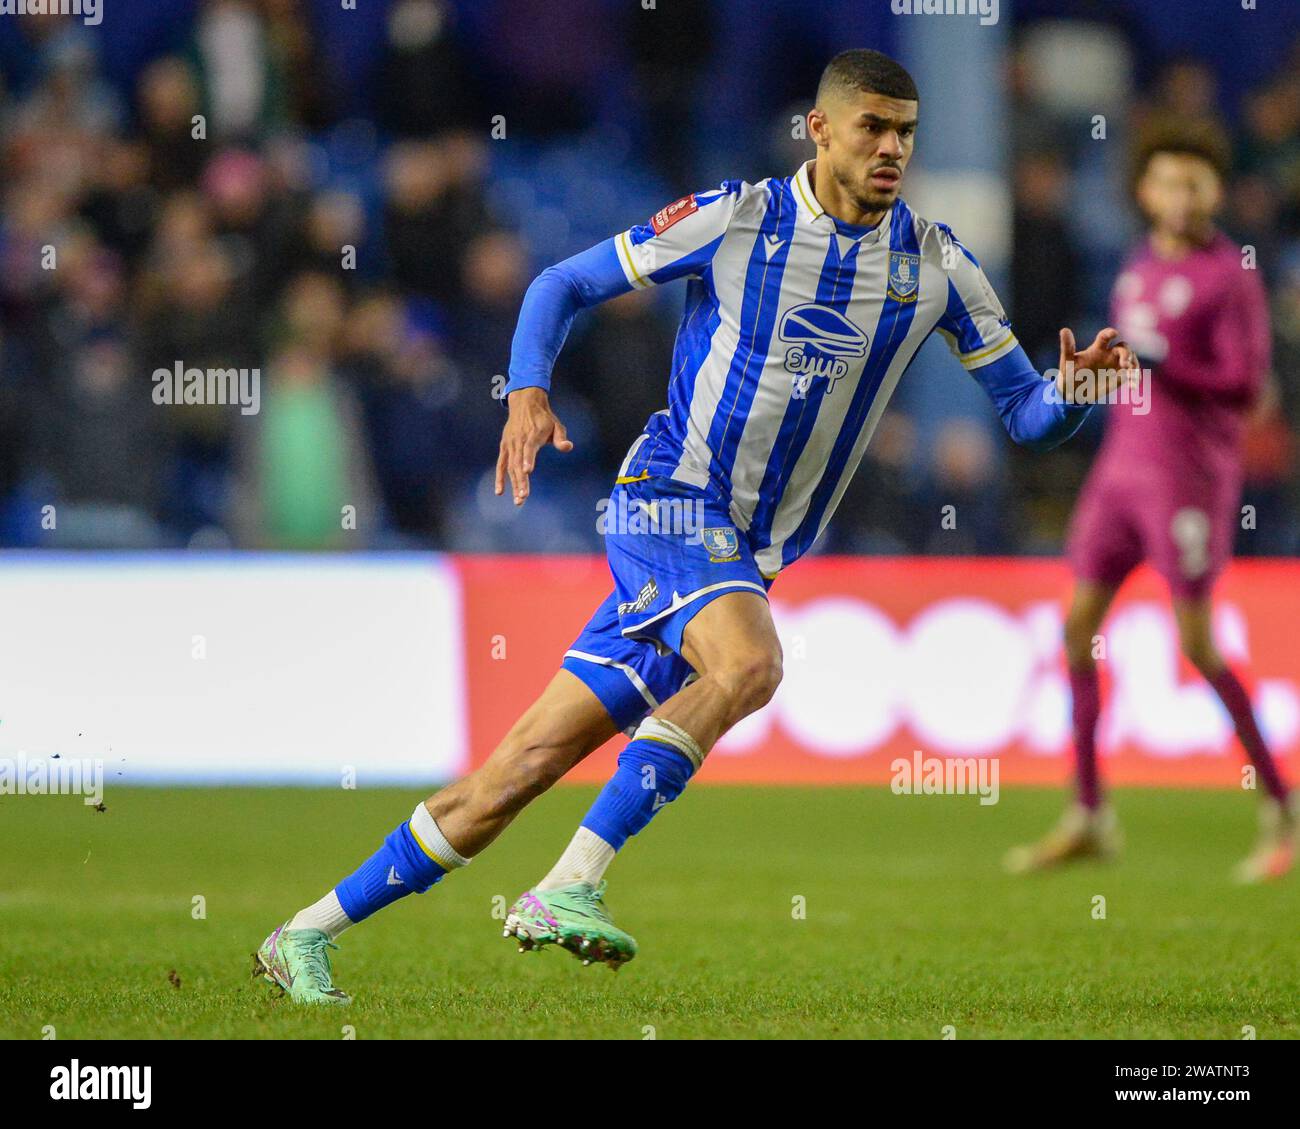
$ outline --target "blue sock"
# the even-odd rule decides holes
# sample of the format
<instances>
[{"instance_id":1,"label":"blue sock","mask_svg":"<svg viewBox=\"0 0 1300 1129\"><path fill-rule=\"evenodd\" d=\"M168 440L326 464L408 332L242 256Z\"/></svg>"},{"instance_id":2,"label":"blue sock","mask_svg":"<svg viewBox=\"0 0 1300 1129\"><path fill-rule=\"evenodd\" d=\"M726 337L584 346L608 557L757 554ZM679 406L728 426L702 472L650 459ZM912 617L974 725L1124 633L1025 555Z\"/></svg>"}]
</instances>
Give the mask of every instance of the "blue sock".
<instances>
[{"instance_id":1,"label":"blue sock","mask_svg":"<svg viewBox=\"0 0 1300 1129\"><path fill-rule=\"evenodd\" d=\"M633 740L618 757L618 770L599 795L581 824L616 850L620 849L629 837L636 834L648 824L657 810L679 796L693 772L692 760L672 747L659 741L640 738Z\"/></svg>"},{"instance_id":2,"label":"blue sock","mask_svg":"<svg viewBox=\"0 0 1300 1129\"><path fill-rule=\"evenodd\" d=\"M356 871L338 884L335 892L344 911L352 922L356 923L408 894L425 892L449 871L427 855L413 835L408 821L398 826L385 840L382 847Z\"/></svg>"}]
</instances>

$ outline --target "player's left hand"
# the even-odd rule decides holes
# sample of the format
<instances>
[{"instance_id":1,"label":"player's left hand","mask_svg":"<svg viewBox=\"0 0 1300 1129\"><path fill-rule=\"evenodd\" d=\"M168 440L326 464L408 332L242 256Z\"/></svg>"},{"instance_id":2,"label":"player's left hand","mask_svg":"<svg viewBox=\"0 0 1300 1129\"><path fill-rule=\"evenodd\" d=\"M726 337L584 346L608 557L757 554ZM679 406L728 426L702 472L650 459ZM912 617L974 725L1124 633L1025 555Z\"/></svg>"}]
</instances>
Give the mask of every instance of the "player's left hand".
<instances>
[{"instance_id":1,"label":"player's left hand","mask_svg":"<svg viewBox=\"0 0 1300 1129\"><path fill-rule=\"evenodd\" d=\"M1122 385L1135 386L1140 378L1141 368L1139 360L1114 327L1107 327L1099 332L1091 345L1081 351L1077 351L1074 335L1068 327L1060 329L1060 354L1056 385L1065 403L1106 403L1112 393Z\"/></svg>"}]
</instances>

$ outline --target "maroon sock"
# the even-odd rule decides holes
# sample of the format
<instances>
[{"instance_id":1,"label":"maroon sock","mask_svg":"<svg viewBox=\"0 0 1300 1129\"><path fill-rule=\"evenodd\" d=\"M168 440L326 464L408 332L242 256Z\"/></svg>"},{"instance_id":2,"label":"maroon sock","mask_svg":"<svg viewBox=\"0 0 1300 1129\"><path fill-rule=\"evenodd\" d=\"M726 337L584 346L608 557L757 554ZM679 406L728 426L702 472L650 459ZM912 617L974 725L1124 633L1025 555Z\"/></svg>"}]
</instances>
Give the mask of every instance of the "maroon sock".
<instances>
[{"instance_id":1,"label":"maroon sock","mask_svg":"<svg viewBox=\"0 0 1300 1129\"><path fill-rule=\"evenodd\" d=\"M1079 802L1091 811L1099 807L1101 798L1096 756L1096 732L1100 709L1100 694L1098 673L1095 664L1071 669L1069 673L1072 696L1072 717L1076 763L1076 784Z\"/></svg>"},{"instance_id":2,"label":"maroon sock","mask_svg":"<svg viewBox=\"0 0 1300 1129\"><path fill-rule=\"evenodd\" d=\"M1281 802L1286 802L1288 790L1279 773L1274 760L1258 728L1248 693L1231 668L1225 666L1210 682L1231 716L1239 739L1250 761L1255 767L1270 795Z\"/></svg>"}]
</instances>

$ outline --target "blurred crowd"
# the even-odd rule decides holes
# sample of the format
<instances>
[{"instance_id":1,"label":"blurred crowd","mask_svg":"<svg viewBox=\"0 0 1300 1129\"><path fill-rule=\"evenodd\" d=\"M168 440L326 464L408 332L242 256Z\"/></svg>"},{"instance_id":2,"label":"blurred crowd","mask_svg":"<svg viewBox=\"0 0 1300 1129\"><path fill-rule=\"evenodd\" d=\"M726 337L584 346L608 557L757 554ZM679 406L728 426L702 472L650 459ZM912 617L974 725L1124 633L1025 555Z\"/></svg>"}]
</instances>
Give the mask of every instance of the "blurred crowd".
<instances>
[{"instance_id":1,"label":"blurred crowd","mask_svg":"<svg viewBox=\"0 0 1300 1129\"><path fill-rule=\"evenodd\" d=\"M555 401L576 452L543 460L534 497L521 513L492 496L491 476L504 409L499 398L521 295L538 269L644 217L667 200L717 181L716 156L691 128L720 38L707 5L689 5L655 37L595 0L556 6L482 0L499 18L489 52L467 5L441 0L392 0L368 45L364 105L357 108L306 4L293 0L209 0L123 82L106 79L97 30L63 17L23 17L21 53L0 57L0 546L426 547L472 551L598 551L597 508L628 445L663 399L681 295L677 288L631 294L580 317L557 368ZM934 435L903 396L884 419L826 548L871 552L1053 552L1099 431L1029 468L989 426L989 413L946 420ZM1249 434L1249 487L1262 531L1243 551L1291 554L1299 548L1293 428L1300 402L1300 57L1249 95L1235 127L1238 165L1225 222L1232 235L1255 245L1276 306L1277 376ZM1005 76L1016 115L1014 253L1005 297L1021 340L1039 364L1052 364L1057 326L1104 319L1104 291L1134 227L1075 206L1091 153L1059 145L1061 109L1036 99L1032 53L1019 51ZM260 410L154 403L151 373L176 367L260 370ZM1214 72L1194 61L1170 65L1134 114L1218 115ZM810 44L800 83L770 93L781 113L836 46ZM948 503L965 515L959 537L920 517ZM761 153L735 175L788 174ZM596 99L615 68L632 97ZM557 67L556 50L578 40L590 47ZM775 129L759 106L755 136Z\"/></svg>"}]
</instances>

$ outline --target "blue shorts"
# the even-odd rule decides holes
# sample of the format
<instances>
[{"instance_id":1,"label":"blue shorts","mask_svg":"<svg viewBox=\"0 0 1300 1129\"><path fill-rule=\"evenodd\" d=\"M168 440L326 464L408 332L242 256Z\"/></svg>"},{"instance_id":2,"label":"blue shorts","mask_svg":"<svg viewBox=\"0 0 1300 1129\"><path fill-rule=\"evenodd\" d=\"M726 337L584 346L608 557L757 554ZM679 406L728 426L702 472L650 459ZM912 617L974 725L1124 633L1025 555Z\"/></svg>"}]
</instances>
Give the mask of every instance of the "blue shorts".
<instances>
[{"instance_id":1,"label":"blue shorts","mask_svg":"<svg viewBox=\"0 0 1300 1129\"><path fill-rule=\"evenodd\" d=\"M746 538L733 524L725 497L715 488L702 489L660 476L615 485L603 517L607 556L616 590L602 603L565 656L562 665L592 689L620 728L628 730L697 675L681 656L682 636L687 623L709 602L732 591L753 591L765 596L771 582L761 574Z\"/></svg>"}]
</instances>

